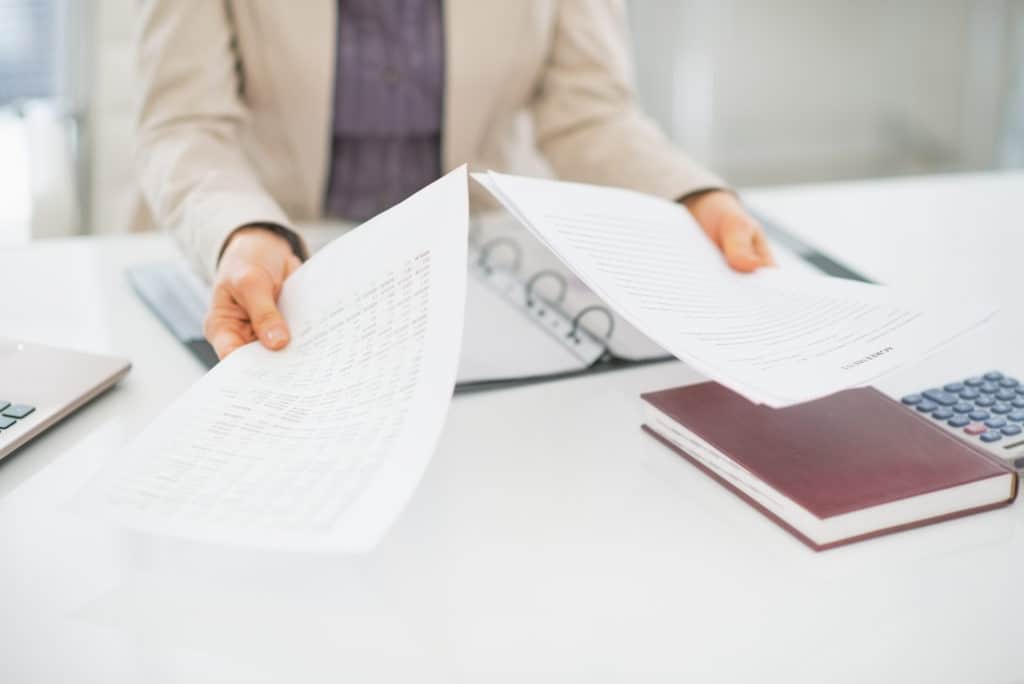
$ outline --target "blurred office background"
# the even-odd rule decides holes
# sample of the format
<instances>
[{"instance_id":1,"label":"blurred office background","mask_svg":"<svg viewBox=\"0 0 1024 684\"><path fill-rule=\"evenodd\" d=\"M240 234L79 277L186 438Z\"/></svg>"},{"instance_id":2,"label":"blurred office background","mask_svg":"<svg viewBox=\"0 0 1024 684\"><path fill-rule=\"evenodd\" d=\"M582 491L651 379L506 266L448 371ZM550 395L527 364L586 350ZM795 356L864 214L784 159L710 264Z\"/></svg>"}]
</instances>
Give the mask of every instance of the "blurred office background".
<instances>
[{"instance_id":1,"label":"blurred office background","mask_svg":"<svg viewBox=\"0 0 1024 684\"><path fill-rule=\"evenodd\" d=\"M741 187L800 182L1015 167L1024 166L1024 0L628 0L641 98L651 113L683 147ZM132 225L137 198L132 161L132 35L136 0L0 0L0 245L49 236L126 231Z\"/></svg>"}]
</instances>

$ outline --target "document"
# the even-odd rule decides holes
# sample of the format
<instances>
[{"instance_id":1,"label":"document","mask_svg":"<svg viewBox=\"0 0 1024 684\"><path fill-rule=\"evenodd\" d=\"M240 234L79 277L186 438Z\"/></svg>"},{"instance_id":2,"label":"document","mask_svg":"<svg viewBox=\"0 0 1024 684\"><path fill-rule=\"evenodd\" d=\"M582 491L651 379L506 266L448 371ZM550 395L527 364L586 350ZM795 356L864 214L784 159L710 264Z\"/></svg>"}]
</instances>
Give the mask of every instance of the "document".
<instances>
[{"instance_id":1,"label":"document","mask_svg":"<svg viewBox=\"0 0 1024 684\"><path fill-rule=\"evenodd\" d=\"M326 246L287 280L278 302L294 336L287 348L273 353L254 343L237 350L207 374L141 433L109 467L88 485L78 500L86 509L133 528L214 542L284 549L366 550L374 546L402 510L428 464L443 425L455 382L465 305L468 212L465 166Z\"/></svg>"},{"instance_id":2,"label":"document","mask_svg":"<svg viewBox=\"0 0 1024 684\"><path fill-rule=\"evenodd\" d=\"M763 269L752 275L733 272L690 215L679 204L626 190L490 173L473 176L616 312L679 359L750 400L773 407L782 407L825 396L846 388L865 385L901 365L919 359L994 315L995 307L968 296L937 298L885 287L776 268Z\"/></svg>"}]
</instances>

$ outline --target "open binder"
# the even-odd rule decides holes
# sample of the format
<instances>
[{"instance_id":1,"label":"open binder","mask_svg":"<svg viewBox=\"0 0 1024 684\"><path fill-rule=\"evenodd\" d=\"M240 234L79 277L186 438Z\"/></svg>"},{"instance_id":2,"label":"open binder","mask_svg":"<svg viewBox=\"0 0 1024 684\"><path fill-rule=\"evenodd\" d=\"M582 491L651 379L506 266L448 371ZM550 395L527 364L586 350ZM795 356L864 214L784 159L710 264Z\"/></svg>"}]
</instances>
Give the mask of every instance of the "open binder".
<instances>
[{"instance_id":1,"label":"open binder","mask_svg":"<svg viewBox=\"0 0 1024 684\"><path fill-rule=\"evenodd\" d=\"M457 391L469 391L562 378L672 359L670 355L629 324L615 316L590 290L568 273L550 263L531 243L532 238L524 232L516 236L502 235L471 244L469 251L466 322Z\"/></svg>"}]
</instances>

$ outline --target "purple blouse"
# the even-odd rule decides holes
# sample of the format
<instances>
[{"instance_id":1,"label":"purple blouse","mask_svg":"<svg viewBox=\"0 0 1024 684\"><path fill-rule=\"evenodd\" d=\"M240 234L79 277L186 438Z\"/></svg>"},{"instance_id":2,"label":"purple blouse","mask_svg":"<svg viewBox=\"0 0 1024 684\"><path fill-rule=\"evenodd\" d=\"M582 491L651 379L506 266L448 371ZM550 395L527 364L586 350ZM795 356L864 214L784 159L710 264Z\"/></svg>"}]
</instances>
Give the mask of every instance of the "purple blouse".
<instances>
[{"instance_id":1,"label":"purple blouse","mask_svg":"<svg viewBox=\"0 0 1024 684\"><path fill-rule=\"evenodd\" d=\"M332 150L324 213L331 217L362 221L397 203L440 176L442 107L444 88L444 42L441 0L339 0Z\"/></svg>"}]
</instances>

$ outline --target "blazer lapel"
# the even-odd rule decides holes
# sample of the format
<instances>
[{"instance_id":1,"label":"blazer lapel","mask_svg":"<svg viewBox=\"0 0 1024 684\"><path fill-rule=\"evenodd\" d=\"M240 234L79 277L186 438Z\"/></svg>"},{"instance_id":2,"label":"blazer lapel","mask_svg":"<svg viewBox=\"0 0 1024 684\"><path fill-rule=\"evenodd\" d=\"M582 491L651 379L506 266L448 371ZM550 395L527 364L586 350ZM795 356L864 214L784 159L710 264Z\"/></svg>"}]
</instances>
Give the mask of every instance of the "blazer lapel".
<instances>
[{"instance_id":1,"label":"blazer lapel","mask_svg":"<svg viewBox=\"0 0 1024 684\"><path fill-rule=\"evenodd\" d=\"M442 164L444 173L470 160L483 129L489 107L484 100L486 91L478 82L480 71L477 61L484 54L474 42L475 31L481 26L480 21L487 21L487 16L480 16L480 7L489 4L471 0L444 0L445 37L446 53L442 137Z\"/></svg>"},{"instance_id":2,"label":"blazer lapel","mask_svg":"<svg viewBox=\"0 0 1024 684\"><path fill-rule=\"evenodd\" d=\"M258 13L259 28L265 43L265 65L272 80L271 86L284 134L287 138L292 157L295 182L301 184L304 213L310 216L320 216L327 182L332 133L334 83L336 62L337 0L303 0L299 2L282 2L278 0L263 0L257 3L250 0L252 11Z\"/></svg>"}]
</instances>

